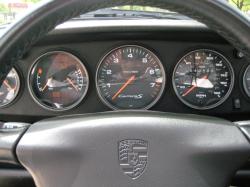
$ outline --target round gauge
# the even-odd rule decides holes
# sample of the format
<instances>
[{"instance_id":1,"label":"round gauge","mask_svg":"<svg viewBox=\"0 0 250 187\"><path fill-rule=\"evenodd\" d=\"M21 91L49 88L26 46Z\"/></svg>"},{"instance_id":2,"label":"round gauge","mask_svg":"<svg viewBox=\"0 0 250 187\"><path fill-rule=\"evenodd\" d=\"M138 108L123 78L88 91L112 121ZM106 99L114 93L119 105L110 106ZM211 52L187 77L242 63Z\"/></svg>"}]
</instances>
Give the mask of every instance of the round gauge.
<instances>
[{"instance_id":1,"label":"round gauge","mask_svg":"<svg viewBox=\"0 0 250 187\"><path fill-rule=\"evenodd\" d=\"M53 51L45 54L38 58L34 64L31 70L29 78L29 88L34 99L39 104L47 109L58 111L68 110L71 109L79 104L85 96L87 92L89 84L89 79L88 74L85 67L79 59L75 56L67 52L61 51Z\"/></svg>"},{"instance_id":2,"label":"round gauge","mask_svg":"<svg viewBox=\"0 0 250 187\"><path fill-rule=\"evenodd\" d=\"M244 89L248 97L250 97L250 65L249 65L246 70L243 77L243 83Z\"/></svg>"},{"instance_id":3,"label":"round gauge","mask_svg":"<svg viewBox=\"0 0 250 187\"><path fill-rule=\"evenodd\" d=\"M210 109L216 107L224 102L229 96L232 90L234 82L234 75L232 67L228 60L224 56L217 52L212 50L204 49L193 51L186 55L180 60L175 68L172 79L175 92L181 101L188 106L195 109Z\"/></svg>"},{"instance_id":4,"label":"round gauge","mask_svg":"<svg viewBox=\"0 0 250 187\"><path fill-rule=\"evenodd\" d=\"M3 82L1 87L0 88L0 107L4 107L8 105L12 102L14 101L18 94L20 89L20 79L18 74L16 70L13 68L9 73L6 78Z\"/></svg>"},{"instance_id":5,"label":"round gauge","mask_svg":"<svg viewBox=\"0 0 250 187\"><path fill-rule=\"evenodd\" d=\"M114 49L105 56L101 61L98 68L96 78L96 83L98 92L100 97L104 103L108 106L113 109L147 109L151 107L158 101L162 94L164 89L165 83L165 72L161 62L155 54L144 47L132 45L127 45Z\"/></svg>"}]
</instances>

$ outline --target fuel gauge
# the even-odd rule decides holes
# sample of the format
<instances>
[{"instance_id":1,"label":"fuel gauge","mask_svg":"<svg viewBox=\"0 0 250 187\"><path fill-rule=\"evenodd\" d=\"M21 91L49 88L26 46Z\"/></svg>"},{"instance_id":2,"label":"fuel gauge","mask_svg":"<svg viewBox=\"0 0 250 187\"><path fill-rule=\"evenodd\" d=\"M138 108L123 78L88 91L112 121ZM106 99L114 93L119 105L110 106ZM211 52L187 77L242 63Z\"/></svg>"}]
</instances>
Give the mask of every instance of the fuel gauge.
<instances>
[{"instance_id":1,"label":"fuel gauge","mask_svg":"<svg viewBox=\"0 0 250 187\"><path fill-rule=\"evenodd\" d=\"M16 70L13 68L9 73L6 78L2 84L2 86L0 88L0 107L4 107L8 105L14 101L18 94L20 89L20 79L18 74Z\"/></svg>"}]
</instances>

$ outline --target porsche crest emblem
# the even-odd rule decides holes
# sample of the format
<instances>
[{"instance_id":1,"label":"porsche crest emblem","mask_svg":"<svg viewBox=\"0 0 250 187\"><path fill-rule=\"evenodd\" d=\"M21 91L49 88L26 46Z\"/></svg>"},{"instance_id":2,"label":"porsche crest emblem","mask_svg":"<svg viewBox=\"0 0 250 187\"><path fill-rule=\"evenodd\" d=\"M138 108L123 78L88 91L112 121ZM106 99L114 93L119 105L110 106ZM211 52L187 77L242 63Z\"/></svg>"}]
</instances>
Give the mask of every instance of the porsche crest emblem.
<instances>
[{"instance_id":1,"label":"porsche crest emblem","mask_svg":"<svg viewBox=\"0 0 250 187\"><path fill-rule=\"evenodd\" d=\"M137 179L138 178L142 175L145 170L147 164L148 156L148 142L144 140L122 140L124 141L120 141L118 146L119 152L119 163L123 172L125 174L133 179Z\"/></svg>"}]
</instances>

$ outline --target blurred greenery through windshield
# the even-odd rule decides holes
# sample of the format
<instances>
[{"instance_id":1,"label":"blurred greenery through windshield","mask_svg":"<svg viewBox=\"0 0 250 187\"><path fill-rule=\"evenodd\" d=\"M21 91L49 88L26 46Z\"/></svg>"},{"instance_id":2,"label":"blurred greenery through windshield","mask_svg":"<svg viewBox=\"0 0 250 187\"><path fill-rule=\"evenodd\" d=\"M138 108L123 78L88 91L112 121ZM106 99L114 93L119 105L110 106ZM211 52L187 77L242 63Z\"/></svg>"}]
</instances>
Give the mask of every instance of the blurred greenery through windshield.
<instances>
[{"instance_id":1,"label":"blurred greenery through windshield","mask_svg":"<svg viewBox=\"0 0 250 187\"><path fill-rule=\"evenodd\" d=\"M17 17L28 9L32 8L34 6L39 2L44 0L0 0L0 25L7 24L13 22ZM238 8L245 13L250 16L250 0L224 0L226 1L232 5ZM123 6L121 7L114 7L114 9L125 10L141 11L158 12L165 12L167 11L159 8L155 8L146 6Z\"/></svg>"}]
</instances>

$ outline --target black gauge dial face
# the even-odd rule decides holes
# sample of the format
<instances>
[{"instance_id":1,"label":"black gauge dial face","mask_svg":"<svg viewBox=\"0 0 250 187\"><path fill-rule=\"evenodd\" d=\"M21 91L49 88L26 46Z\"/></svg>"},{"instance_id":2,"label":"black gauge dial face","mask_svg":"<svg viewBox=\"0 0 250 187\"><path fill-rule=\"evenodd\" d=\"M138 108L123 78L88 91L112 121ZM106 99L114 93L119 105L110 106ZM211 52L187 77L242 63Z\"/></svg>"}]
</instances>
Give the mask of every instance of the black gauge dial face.
<instances>
[{"instance_id":1,"label":"black gauge dial face","mask_svg":"<svg viewBox=\"0 0 250 187\"><path fill-rule=\"evenodd\" d=\"M79 59L71 54L66 52L60 51L56 51L54 52L50 52L43 55L35 62L31 71L29 79L29 85L32 95L37 103L46 108L57 111L67 110L72 108L79 104L85 96L87 92L89 84L89 79L88 74L85 67Z\"/></svg>"},{"instance_id":2,"label":"black gauge dial face","mask_svg":"<svg viewBox=\"0 0 250 187\"><path fill-rule=\"evenodd\" d=\"M234 81L234 75L232 67L229 62L224 56L213 50L202 49L200 50L192 51L183 57L178 63L174 71L173 78L173 83L174 89L177 95L182 102L188 106L192 108L199 109L210 109L216 107L224 102L228 97L232 90Z\"/></svg>"},{"instance_id":3,"label":"black gauge dial face","mask_svg":"<svg viewBox=\"0 0 250 187\"><path fill-rule=\"evenodd\" d=\"M248 97L250 97L250 65L249 65L246 70L244 74L243 81L244 89Z\"/></svg>"},{"instance_id":4,"label":"black gauge dial face","mask_svg":"<svg viewBox=\"0 0 250 187\"><path fill-rule=\"evenodd\" d=\"M162 94L164 89L165 83L165 72L161 62L155 54L147 49L140 46L128 45L130 46L122 46L113 50L106 55L103 59L99 65L96 78L97 89L100 97L105 104L111 108L116 109L147 109L151 107L158 101Z\"/></svg>"},{"instance_id":5,"label":"black gauge dial face","mask_svg":"<svg viewBox=\"0 0 250 187\"><path fill-rule=\"evenodd\" d=\"M20 89L20 79L16 70L13 68L9 73L6 78L2 84L1 88L0 89L0 107L3 107L10 104L10 103L14 101L18 94Z\"/></svg>"}]
</instances>

